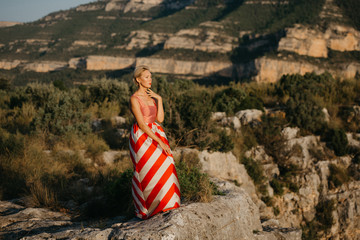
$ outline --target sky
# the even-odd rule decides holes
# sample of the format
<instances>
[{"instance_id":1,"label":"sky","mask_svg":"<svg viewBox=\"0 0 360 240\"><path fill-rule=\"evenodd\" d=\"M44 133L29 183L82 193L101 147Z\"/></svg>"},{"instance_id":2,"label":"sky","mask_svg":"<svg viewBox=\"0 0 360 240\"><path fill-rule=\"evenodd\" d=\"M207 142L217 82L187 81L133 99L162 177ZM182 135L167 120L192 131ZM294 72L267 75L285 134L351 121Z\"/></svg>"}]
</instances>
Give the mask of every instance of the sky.
<instances>
[{"instance_id":1,"label":"sky","mask_svg":"<svg viewBox=\"0 0 360 240\"><path fill-rule=\"evenodd\" d=\"M0 0L0 21L30 22L37 20L47 15L52 12L62 10L66 10L79 5L91 2L94 2L94 0Z\"/></svg>"}]
</instances>

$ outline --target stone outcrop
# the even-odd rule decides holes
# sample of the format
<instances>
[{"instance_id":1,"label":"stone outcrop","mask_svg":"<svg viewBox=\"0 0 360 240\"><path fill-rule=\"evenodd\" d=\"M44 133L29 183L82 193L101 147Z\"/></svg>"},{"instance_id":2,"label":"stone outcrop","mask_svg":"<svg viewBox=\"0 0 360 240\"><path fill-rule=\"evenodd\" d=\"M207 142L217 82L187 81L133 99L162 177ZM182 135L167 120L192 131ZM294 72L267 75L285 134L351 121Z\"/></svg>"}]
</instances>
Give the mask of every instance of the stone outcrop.
<instances>
[{"instance_id":1,"label":"stone outcrop","mask_svg":"<svg viewBox=\"0 0 360 240\"><path fill-rule=\"evenodd\" d=\"M299 188L297 192L285 191L283 196L273 196L273 203L280 211L277 216L270 216L277 219L278 223L283 227L298 227L302 224L314 220L316 213L316 207L319 202L332 199L335 200L335 209L332 213L334 222L331 228L329 236L341 239L358 239L360 236L356 230L359 226L358 223L360 216L359 205L360 181L352 181L342 184L339 188L328 187L330 172L329 164L332 164L346 169L352 166L351 156L335 157L330 153L326 153L325 144L321 143L319 137L313 136L298 136L300 130L296 128L285 128L282 132L284 142L283 153L287 159L285 162L295 164L299 169L291 181L296 184ZM245 157L250 157L261 164L264 172L268 179L272 179L280 174L275 171L269 171L268 165L274 164L274 159L267 155L263 147L259 146L245 153ZM260 211L260 215L265 216L265 212ZM352 135L347 137L352 138Z\"/></svg>"},{"instance_id":2,"label":"stone outcrop","mask_svg":"<svg viewBox=\"0 0 360 240\"><path fill-rule=\"evenodd\" d=\"M0 61L0 68L3 69L8 70L18 67L21 63L21 61L19 60L10 61L6 61L2 60L4 61Z\"/></svg>"},{"instance_id":3,"label":"stone outcrop","mask_svg":"<svg viewBox=\"0 0 360 240\"><path fill-rule=\"evenodd\" d=\"M304 55L312 57L321 58L328 58L328 49L330 49L343 52L348 51L360 51L360 32L351 27L335 24L330 24L328 28L324 31L322 31L316 26L312 28L301 25L297 25L292 28L288 28L286 31L286 37L282 38L279 43L278 50L281 51L285 51L294 52L300 55Z\"/></svg>"},{"instance_id":4,"label":"stone outcrop","mask_svg":"<svg viewBox=\"0 0 360 240\"><path fill-rule=\"evenodd\" d=\"M135 58L118 57L104 56L88 56L85 60L86 71L87 70L113 70L124 69L129 68L134 66L135 62Z\"/></svg>"},{"instance_id":5,"label":"stone outcrop","mask_svg":"<svg viewBox=\"0 0 360 240\"><path fill-rule=\"evenodd\" d=\"M220 76L229 77L233 76L233 64L230 62L215 62L217 61L204 62L186 61L170 59L150 58L137 58L137 64L143 64L151 66L151 70L154 72L169 74L187 75L200 76L206 76L216 74Z\"/></svg>"},{"instance_id":6,"label":"stone outcrop","mask_svg":"<svg viewBox=\"0 0 360 240\"><path fill-rule=\"evenodd\" d=\"M24 70L30 71L41 72L47 72L61 70L67 68L68 64L67 62L49 61L43 61L39 62L27 63L24 65Z\"/></svg>"},{"instance_id":7,"label":"stone outcrop","mask_svg":"<svg viewBox=\"0 0 360 240\"><path fill-rule=\"evenodd\" d=\"M105 8L105 4L100 1L96 1L98 2L93 2L89 4L84 4L77 7L76 6L76 11L82 12L93 11L101 10Z\"/></svg>"},{"instance_id":8,"label":"stone outcrop","mask_svg":"<svg viewBox=\"0 0 360 240\"><path fill-rule=\"evenodd\" d=\"M256 121L261 122L261 118L263 114L264 113L260 110L256 109L249 109L245 110L242 110L236 113L235 115L240 121L242 125L246 125L250 123L251 122Z\"/></svg>"},{"instance_id":9,"label":"stone outcrop","mask_svg":"<svg viewBox=\"0 0 360 240\"><path fill-rule=\"evenodd\" d=\"M246 171L244 165L239 163L239 161L231 152L227 153L219 153L221 152L210 153L207 151L203 151L198 154L202 166L202 170L210 176L230 181L234 181L247 191L248 194L254 198L256 193L254 184L249 176Z\"/></svg>"},{"instance_id":10,"label":"stone outcrop","mask_svg":"<svg viewBox=\"0 0 360 240\"><path fill-rule=\"evenodd\" d=\"M197 28L195 29L189 29L181 30L171 37L165 42L164 49L187 49L196 51L213 52L217 52L224 53L232 51L237 45L237 38L231 37L213 30L208 30Z\"/></svg>"},{"instance_id":11,"label":"stone outcrop","mask_svg":"<svg viewBox=\"0 0 360 240\"><path fill-rule=\"evenodd\" d=\"M255 60L255 69L257 70L257 74L255 75L254 80L258 82L275 82L279 80L284 74L295 74L297 73L302 75L309 72L314 72L319 74L325 71L325 69L321 69L318 67L309 63L288 60L284 60L272 58L263 57Z\"/></svg>"},{"instance_id":12,"label":"stone outcrop","mask_svg":"<svg viewBox=\"0 0 360 240\"><path fill-rule=\"evenodd\" d=\"M307 62L291 60L292 59L282 59L276 58L262 57L255 60L254 68L253 72L255 72L253 79L258 82L275 82L279 80L284 74L298 74L302 75L306 73L314 72L318 74L324 73L326 71L330 72L334 77L338 77L344 79L350 79L355 77L360 71L360 63L354 63L340 64L330 69L323 67L318 66Z\"/></svg>"},{"instance_id":13,"label":"stone outcrop","mask_svg":"<svg viewBox=\"0 0 360 240\"><path fill-rule=\"evenodd\" d=\"M320 57L327 58L328 56L327 44L326 40L321 32L313 29L306 28L300 25L295 26L297 27L286 29L286 37L280 40L278 50L281 51L287 51L294 52L300 55L304 55L314 57Z\"/></svg>"},{"instance_id":14,"label":"stone outcrop","mask_svg":"<svg viewBox=\"0 0 360 240\"><path fill-rule=\"evenodd\" d=\"M169 9L178 9L183 8L183 7L188 5L193 2L193 0L177 1L154 0L153 0L111 0L106 4L105 11L114 11L133 12L146 11L154 7L158 7L160 6Z\"/></svg>"},{"instance_id":15,"label":"stone outcrop","mask_svg":"<svg viewBox=\"0 0 360 240\"><path fill-rule=\"evenodd\" d=\"M116 48L123 48L127 50L138 49L142 49L151 47L155 47L164 43L170 34L162 33L152 33L148 31L142 30L135 30L137 31L132 31L126 39L125 41L128 42L126 45L116 46Z\"/></svg>"}]
</instances>

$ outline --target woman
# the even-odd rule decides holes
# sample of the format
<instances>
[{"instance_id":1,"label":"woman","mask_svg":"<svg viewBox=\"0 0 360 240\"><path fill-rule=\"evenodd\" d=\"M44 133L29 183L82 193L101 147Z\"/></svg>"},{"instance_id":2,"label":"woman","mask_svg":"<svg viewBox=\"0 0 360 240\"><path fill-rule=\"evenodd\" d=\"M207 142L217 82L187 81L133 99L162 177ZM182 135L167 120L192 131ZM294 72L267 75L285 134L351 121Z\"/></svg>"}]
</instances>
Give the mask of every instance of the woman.
<instances>
[{"instance_id":1,"label":"woman","mask_svg":"<svg viewBox=\"0 0 360 240\"><path fill-rule=\"evenodd\" d=\"M138 90L130 97L130 108L136 120L132 127L130 137L130 153L134 168L134 175L132 181L132 192L135 208L136 216L143 219L147 219L157 213L180 207L180 189L172 155L169 144L163 129L157 122L161 123L164 119L164 114L162 98L150 89L152 81L150 69L146 66L142 65L137 67L134 72L133 79L134 83L138 86Z\"/></svg>"}]
</instances>

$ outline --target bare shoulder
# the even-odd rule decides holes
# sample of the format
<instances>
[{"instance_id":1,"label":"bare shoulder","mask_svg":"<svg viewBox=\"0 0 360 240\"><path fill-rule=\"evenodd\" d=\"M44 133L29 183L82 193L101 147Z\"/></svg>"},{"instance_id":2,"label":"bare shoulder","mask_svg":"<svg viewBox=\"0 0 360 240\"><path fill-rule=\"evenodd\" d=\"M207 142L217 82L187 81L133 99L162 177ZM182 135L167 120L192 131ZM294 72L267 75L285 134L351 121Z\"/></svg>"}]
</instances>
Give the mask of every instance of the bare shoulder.
<instances>
[{"instance_id":1,"label":"bare shoulder","mask_svg":"<svg viewBox=\"0 0 360 240\"><path fill-rule=\"evenodd\" d=\"M134 93L130 98L130 105L132 106L136 105L135 106L139 105L139 103L137 97L137 95L136 97Z\"/></svg>"}]
</instances>

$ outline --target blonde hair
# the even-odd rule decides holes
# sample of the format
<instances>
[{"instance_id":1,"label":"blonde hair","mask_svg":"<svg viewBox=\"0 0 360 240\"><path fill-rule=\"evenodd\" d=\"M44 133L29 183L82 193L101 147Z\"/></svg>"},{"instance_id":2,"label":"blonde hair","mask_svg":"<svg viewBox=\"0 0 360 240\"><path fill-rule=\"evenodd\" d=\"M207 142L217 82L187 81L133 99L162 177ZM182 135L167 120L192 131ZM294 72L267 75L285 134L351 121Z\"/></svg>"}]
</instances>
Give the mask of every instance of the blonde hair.
<instances>
[{"instance_id":1,"label":"blonde hair","mask_svg":"<svg viewBox=\"0 0 360 240\"><path fill-rule=\"evenodd\" d=\"M140 77L143 72L147 70L150 71L150 68L148 66L144 65L140 65L136 67L133 74L133 81L138 87L139 85L139 84L136 79L136 78Z\"/></svg>"}]
</instances>

